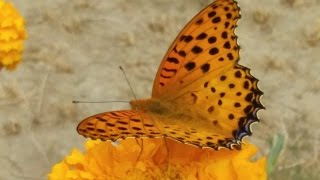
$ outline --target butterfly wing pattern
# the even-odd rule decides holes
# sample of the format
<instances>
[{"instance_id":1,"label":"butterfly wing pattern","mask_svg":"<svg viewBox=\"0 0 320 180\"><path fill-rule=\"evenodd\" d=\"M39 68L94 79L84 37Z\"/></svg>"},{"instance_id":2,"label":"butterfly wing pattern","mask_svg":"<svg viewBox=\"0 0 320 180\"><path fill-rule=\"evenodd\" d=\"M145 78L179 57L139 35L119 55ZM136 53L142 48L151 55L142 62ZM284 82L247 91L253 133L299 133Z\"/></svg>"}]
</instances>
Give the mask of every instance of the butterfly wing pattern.
<instances>
[{"instance_id":1,"label":"butterfly wing pattern","mask_svg":"<svg viewBox=\"0 0 320 180\"><path fill-rule=\"evenodd\" d=\"M154 124L151 119L136 111L132 110L124 110L120 111L117 111L102 113L89 117L85 119L78 125L77 129L80 134L87 138L96 139L116 141L120 139L125 139L128 137L137 137L135 138L144 137L153 138L161 134L158 128Z\"/></svg>"},{"instance_id":2,"label":"butterfly wing pattern","mask_svg":"<svg viewBox=\"0 0 320 180\"><path fill-rule=\"evenodd\" d=\"M240 17L240 10L235 1L231 0L217 0L198 13L184 28L177 37L170 47L161 63L154 82L152 95L152 99L131 101L133 110L129 110L104 113L92 116L82 121L78 127L78 132L86 137L94 139L113 140L124 139L128 137L167 137L188 144L204 148L206 147L216 149L223 147L229 148L240 147L242 138L251 134L251 124L258 122L257 111L264 108L260 102L260 97L262 93L257 86L258 80L251 75L249 69L238 64L239 58L239 47L237 43L237 37L234 32L237 22Z\"/></svg>"}]
</instances>

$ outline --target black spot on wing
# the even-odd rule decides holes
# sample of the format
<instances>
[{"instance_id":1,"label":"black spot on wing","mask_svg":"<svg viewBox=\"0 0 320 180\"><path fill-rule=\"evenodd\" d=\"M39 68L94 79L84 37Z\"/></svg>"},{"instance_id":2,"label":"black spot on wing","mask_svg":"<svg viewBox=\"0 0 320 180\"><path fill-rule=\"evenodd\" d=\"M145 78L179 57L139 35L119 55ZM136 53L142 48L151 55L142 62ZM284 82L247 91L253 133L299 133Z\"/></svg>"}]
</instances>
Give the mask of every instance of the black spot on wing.
<instances>
[{"instance_id":1,"label":"black spot on wing","mask_svg":"<svg viewBox=\"0 0 320 180\"><path fill-rule=\"evenodd\" d=\"M193 62L188 62L184 67L189 71L190 71L196 67L196 64Z\"/></svg>"},{"instance_id":2,"label":"black spot on wing","mask_svg":"<svg viewBox=\"0 0 320 180\"><path fill-rule=\"evenodd\" d=\"M176 64L179 64L179 60L176 58L172 57L168 57L167 60L168 62Z\"/></svg>"},{"instance_id":3,"label":"black spot on wing","mask_svg":"<svg viewBox=\"0 0 320 180\"><path fill-rule=\"evenodd\" d=\"M204 64L201 66L201 68L202 72L205 73L209 71L210 69L210 64L208 63Z\"/></svg>"}]
</instances>

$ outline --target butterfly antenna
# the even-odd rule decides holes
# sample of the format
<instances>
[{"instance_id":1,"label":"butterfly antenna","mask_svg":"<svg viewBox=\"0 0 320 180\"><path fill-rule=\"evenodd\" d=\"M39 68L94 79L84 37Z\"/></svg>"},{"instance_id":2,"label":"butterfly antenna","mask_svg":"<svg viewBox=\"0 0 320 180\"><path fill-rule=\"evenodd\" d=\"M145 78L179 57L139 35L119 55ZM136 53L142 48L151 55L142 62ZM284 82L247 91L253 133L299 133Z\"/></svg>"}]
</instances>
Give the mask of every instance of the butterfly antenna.
<instances>
[{"instance_id":1,"label":"butterfly antenna","mask_svg":"<svg viewBox=\"0 0 320 180\"><path fill-rule=\"evenodd\" d=\"M135 100L137 100L136 96L135 95L131 85L127 77L125 72L122 67L123 66L119 66L119 67L123 74L128 84L133 95Z\"/></svg>"},{"instance_id":2,"label":"butterfly antenna","mask_svg":"<svg viewBox=\"0 0 320 180\"><path fill-rule=\"evenodd\" d=\"M130 103L127 101L81 101L74 100L71 102L75 104L82 103Z\"/></svg>"}]
</instances>

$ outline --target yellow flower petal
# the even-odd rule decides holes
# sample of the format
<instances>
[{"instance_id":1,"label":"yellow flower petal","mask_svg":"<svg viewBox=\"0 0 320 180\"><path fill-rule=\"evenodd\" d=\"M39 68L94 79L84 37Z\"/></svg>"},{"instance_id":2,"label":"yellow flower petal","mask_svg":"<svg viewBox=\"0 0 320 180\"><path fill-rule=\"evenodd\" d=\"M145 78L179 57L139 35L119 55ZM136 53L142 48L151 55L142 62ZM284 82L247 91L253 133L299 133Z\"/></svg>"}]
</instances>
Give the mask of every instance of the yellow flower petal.
<instances>
[{"instance_id":1,"label":"yellow flower petal","mask_svg":"<svg viewBox=\"0 0 320 180\"><path fill-rule=\"evenodd\" d=\"M225 180L229 180L236 179L236 174L233 169L231 161L228 159L224 160L221 160L216 162L212 162L205 167L203 173L206 177L202 178L204 179L208 179Z\"/></svg>"},{"instance_id":2,"label":"yellow flower petal","mask_svg":"<svg viewBox=\"0 0 320 180\"><path fill-rule=\"evenodd\" d=\"M3 0L0 0L0 69L3 67L9 70L15 69L17 65L21 60L21 56L23 51L23 43L26 38L26 33L24 25L24 20L19 13L12 4L4 2Z\"/></svg>"},{"instance_id":3,"label":"yellow flower petal","mask_svg":"<svg viewBox=\"0 0 320 180\"><path fill-rule=\"evenodd\" d=\"M52 169L52 174L51 172L48 176L48 178L51 180L63 180L66 175L67 174L69 170L69 166L63 162L60 163L56 164Z\"/></svg>"},{"instance_id":4,"label":"yellow flower petal","mask_svg":"<svg viewBox=\"0 0 320 180\"><path fill-rule=\"evenodd\" d=\"M91 173L83 171L81 171L79 172L80 178L88 180L92 180L95 179L94 175L91 174Z\"/></svg>"},{"instance_id":5,"label":"yellow flower petal","mask_svg":"<svg viewBox=\"0 0 320 180\"><path fill-rule=\"evenodd\" d=\"M90 140L85 144L87 151L83 154L77 150L73 150L71 155L67 156L62 163L64 168L56 169L57 165L53 167L51 174L49 174L49 179L54 179L54 177L62 177L68 179L90 180L93 179L130 179L134 180L139 179L182 179L193 180L200 179L205 180L209 179L220 180L234 180L243 179L266 180L266 158L263 157L256 161L250 160L258 150L255 146L247 143L243 146L242 150L235 150L223 149L216 151L209 149L201 149L193 146L182 144L173 140L167 139L128 139L121 141L118 146L109 142L94 141Z\"/></svg>"},{"instance_id":6,"label":"yellow flower petal","mask_svg":"<svg viewBox=\"0 0 320 180\"><path fill-rule=\"evenodd\" d=\"M67 164L74 165L80 164L84 162L84 157L82 153L78 150L77 149L73 149L71 155L66 158L65 160Z\"/></svg>"}]
</instances>

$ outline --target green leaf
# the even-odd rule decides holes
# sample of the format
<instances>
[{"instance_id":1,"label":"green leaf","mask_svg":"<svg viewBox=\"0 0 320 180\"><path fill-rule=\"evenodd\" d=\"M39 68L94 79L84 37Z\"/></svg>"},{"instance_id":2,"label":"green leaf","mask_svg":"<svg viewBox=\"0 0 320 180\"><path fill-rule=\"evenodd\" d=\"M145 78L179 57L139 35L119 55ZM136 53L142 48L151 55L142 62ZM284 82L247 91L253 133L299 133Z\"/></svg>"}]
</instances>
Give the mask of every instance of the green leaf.
<instances>
[{"instance_id":1,"label":"green leaf","mask_svg":"<svg viewBox=\"0 0 320 180\"><path fill-rule=\"evenodd\" d=\"M277 164L277 162L282 151L284 147L285 139L284 135L282 134L277 134L273 137L272 141L270 153L269 153L267 161L267 174L270 175L271 173L275 168Z\"/></svg>"}]
</instances>

